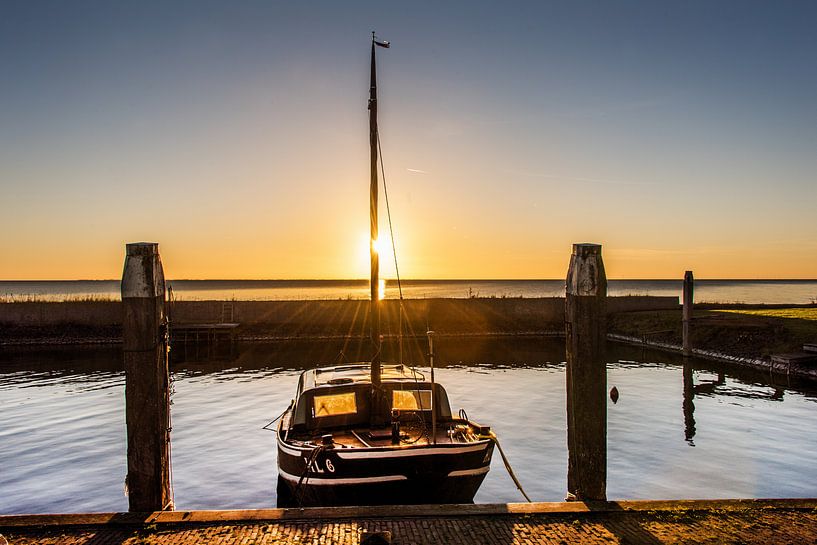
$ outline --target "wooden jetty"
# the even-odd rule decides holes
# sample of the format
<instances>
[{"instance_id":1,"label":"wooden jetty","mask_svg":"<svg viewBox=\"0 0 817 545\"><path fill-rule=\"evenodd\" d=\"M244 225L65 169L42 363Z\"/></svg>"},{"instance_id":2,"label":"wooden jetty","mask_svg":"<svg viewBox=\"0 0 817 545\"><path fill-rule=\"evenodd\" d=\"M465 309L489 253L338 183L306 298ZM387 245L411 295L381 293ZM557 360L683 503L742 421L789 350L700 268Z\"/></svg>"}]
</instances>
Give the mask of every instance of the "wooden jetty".
<instances>
[{"instance_id":1,"label":"wooden jetty","mask_svg":"<svg viewBox=\"0 0 817 545\"><path fill-rule=\"evenodd\" d=\"M773 364L786 365L810 365L817 364L817 354L804 352L797 352L793 353L787 353L771 355L771 360Z\"/></svg>"},{"instance_id":2,"label":"wooden jetty","mask_svg":"<svg viewBox=\"0 0 817 545\"><path fill-rule=\"evenodd\" d=\"M213 323L179 324L173 325L171 329L171 341L175 343L202 343L215 344L220 342L231 343L236 342L236 333L241 324L233 322L226 323Z\"/></svg>"},{"instance_id":3,"label":"wooden jetty","mask_svg":"<svg viewBox=\"0 0 817 545\"><path fill-rule=\"evenodd\" d=\"M803 345L803 352L798 352L775 354L771 355L771 363L780 366L804 366L808 368L817 368L817 344L808 343Z\"/></svg>"},{"instance_id":4,"label":"wooden jetty","mask_svg":"<svg viewBox=\"0 0 817 545\"><path fill-rule=\"evenodd\" d=\"M185 345L192 343L198 345L202 343L209 346L219 343L227 343L231 346L237 341L237 331L241 324L235 321L235 310L233 302L223 301L221 305L219 316L214 320L207 322L190 321L186 320L172 321L170 331L170 342L175 343L181 343ZM175 301L171 305L171 310L179 303Z\"/></svg>"},{"instance_id":5,"label":"wooden jetty","mask_svg":"<svg viewBox=\"0 0 817 545\"><path fill-rule=\"evenodd\" d=\"M553 503L354 507L220 511L168 511L149 513L118 513L0 516L0 535L15 545L87 544L114 543L123 545L150 544L157 545L206 543L217 544L296 544L326 543L357 544L390 543L394 545L421 544L550 544L573 543L596 544L731 543L753 544L794 543L814 543L817 538L817 499L777 499L773 500L713 500L580 502Z\"/></svg>"}]
</instances>

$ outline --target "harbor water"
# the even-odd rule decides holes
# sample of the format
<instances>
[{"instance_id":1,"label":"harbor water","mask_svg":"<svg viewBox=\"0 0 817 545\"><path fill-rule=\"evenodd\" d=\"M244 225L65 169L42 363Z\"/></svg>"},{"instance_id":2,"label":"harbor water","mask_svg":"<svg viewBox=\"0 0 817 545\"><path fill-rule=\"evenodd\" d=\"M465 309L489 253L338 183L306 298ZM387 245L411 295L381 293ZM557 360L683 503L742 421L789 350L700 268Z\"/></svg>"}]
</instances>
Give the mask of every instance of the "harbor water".
<instances>
[{"instance_id":1,"label":"harbor water","mask_svg":"<svg viewBox=\"0 0 817 545\"><path fill-rule=\"evenodd\" d=\"M693 360L687 367L672 355L610 344L607 387L617 386L621 398L608 404L608 497L614 499L813 497L817 494L817 391L766 374L713 367L711 363ZM0 351L0 513L98 512L128 510L124 487L126 455L122 353L112 348ZM265 508L275 506L276 460L274 434L261 428L279 414L293 397L300 371L314 364L359 357L361 347L330 343L245 345L230 353L174 353L172 369L172 479L177 509ZM438 366L435 376L447 389L453 410L465 408L470 418L494 428L522 484L534 501L561 501L565 498L567 457L565 411L564 349L562 340L537 338L456 340L441 338L435 344ZM475 500L479 503L523 501L497 456ZM421 341L405 353L423 353Z\"/></svg>"}]
</instances>

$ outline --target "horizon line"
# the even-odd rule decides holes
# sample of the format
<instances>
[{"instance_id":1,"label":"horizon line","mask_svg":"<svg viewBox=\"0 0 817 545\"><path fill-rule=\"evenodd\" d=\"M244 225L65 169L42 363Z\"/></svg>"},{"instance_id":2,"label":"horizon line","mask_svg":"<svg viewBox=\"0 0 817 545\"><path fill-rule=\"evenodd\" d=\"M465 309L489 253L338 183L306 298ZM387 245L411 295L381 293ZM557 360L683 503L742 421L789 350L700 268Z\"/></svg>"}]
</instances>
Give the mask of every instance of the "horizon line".
<instances>
[{"instance_id":1,"label":"horizon line","mask_svg":"<svg viewBox=\"0 0 817 545\"><path fill-rule=\"evenodd\" d=\"M352 282L369 283L369 278L166 278L166 282ZM565 281L565 278L403 278L400 282L540 282ZM800 282L817 282L817 278L731 278L701 277L694 281L722 281L745 282L777 282L781 281ZM122 278L106 278L98 279L81 278L77 279L1 279L0 283L6 282L120 282ZM607 278L608 281L683 281L683 277L663 278ZM398 278L382 278L389 282L396 282Z\"/></svg>"}]
</instances>

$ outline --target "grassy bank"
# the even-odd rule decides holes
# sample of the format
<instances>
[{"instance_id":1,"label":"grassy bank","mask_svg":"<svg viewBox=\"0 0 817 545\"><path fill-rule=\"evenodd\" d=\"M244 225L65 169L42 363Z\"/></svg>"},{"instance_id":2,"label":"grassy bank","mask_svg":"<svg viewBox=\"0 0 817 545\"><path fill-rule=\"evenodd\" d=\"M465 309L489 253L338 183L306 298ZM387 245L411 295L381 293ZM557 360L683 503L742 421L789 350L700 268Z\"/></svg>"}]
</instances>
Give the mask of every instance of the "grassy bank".
<instances>
[{"instance_id":1,"label":"grassy bank","mask_svg":"<svg viewBox=\"0 0 817 545\"><path fill-rule=\"evenodd\" d=\"M406 300L401 319L397 300L384 301L380 318L384 335L396 335L401 321L404 332L422 335L430 328L442 335L485 335L552 334L564 331L564 298L542 298L538 299L434 299ZM239 323L238 336L246 339L313 338L322 336L362 338L368 334L368 301L229 301L231 318L224 320L222 301L176 302L170 308L174 325L231 321ZM696 305L692 334L693 347L733 356L756 359L773 354L800 351L804 343L817 342L817 305L710 305ZM121 303L113 301L76 301L67 303L24 302L0 304L0 345L27 344L73 344L83 342L121 342ZM608 301L608 332L660 343L681 345L681 311L676 298L646 297L611 297Z\"/></svg>"},{"instance_id":2,"label":"grassy bank","mask_svg":"<svg viewBox=\"0 0 817 545\"><path fill-rule=\"evenodd\" d=\"M817 342L817 306L778 308L748 307L734 306L730 308L695 310L691 333L693 347L749 358L763 358L772 354L800 351L804 343ZM665 310L611 314L608 324L609 332L646 339L650 341L675 344L682 344L681 310Z\"/></svg>"}]
</instances>

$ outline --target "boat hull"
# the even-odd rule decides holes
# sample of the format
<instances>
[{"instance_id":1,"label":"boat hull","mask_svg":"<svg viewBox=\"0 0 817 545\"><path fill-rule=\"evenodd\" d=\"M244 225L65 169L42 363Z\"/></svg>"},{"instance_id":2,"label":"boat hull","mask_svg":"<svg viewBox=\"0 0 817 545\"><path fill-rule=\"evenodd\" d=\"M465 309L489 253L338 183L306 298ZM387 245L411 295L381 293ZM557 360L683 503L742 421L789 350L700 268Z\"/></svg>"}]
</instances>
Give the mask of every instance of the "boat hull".
<instances>
[{"instance_id":1,"label":"boat hull","mask_svg":"<svg viewBox=\"0 0 817 545\"><path fill-rule=\"evenodd\" d=\"M367 448L355 449L311 447L300 447L285 443L279 435L278 442L278 507L354 505L460 503L470 503L489 470L494 443L488 438L473 442L387 448Z\"/></svg>"}]
</instances>

